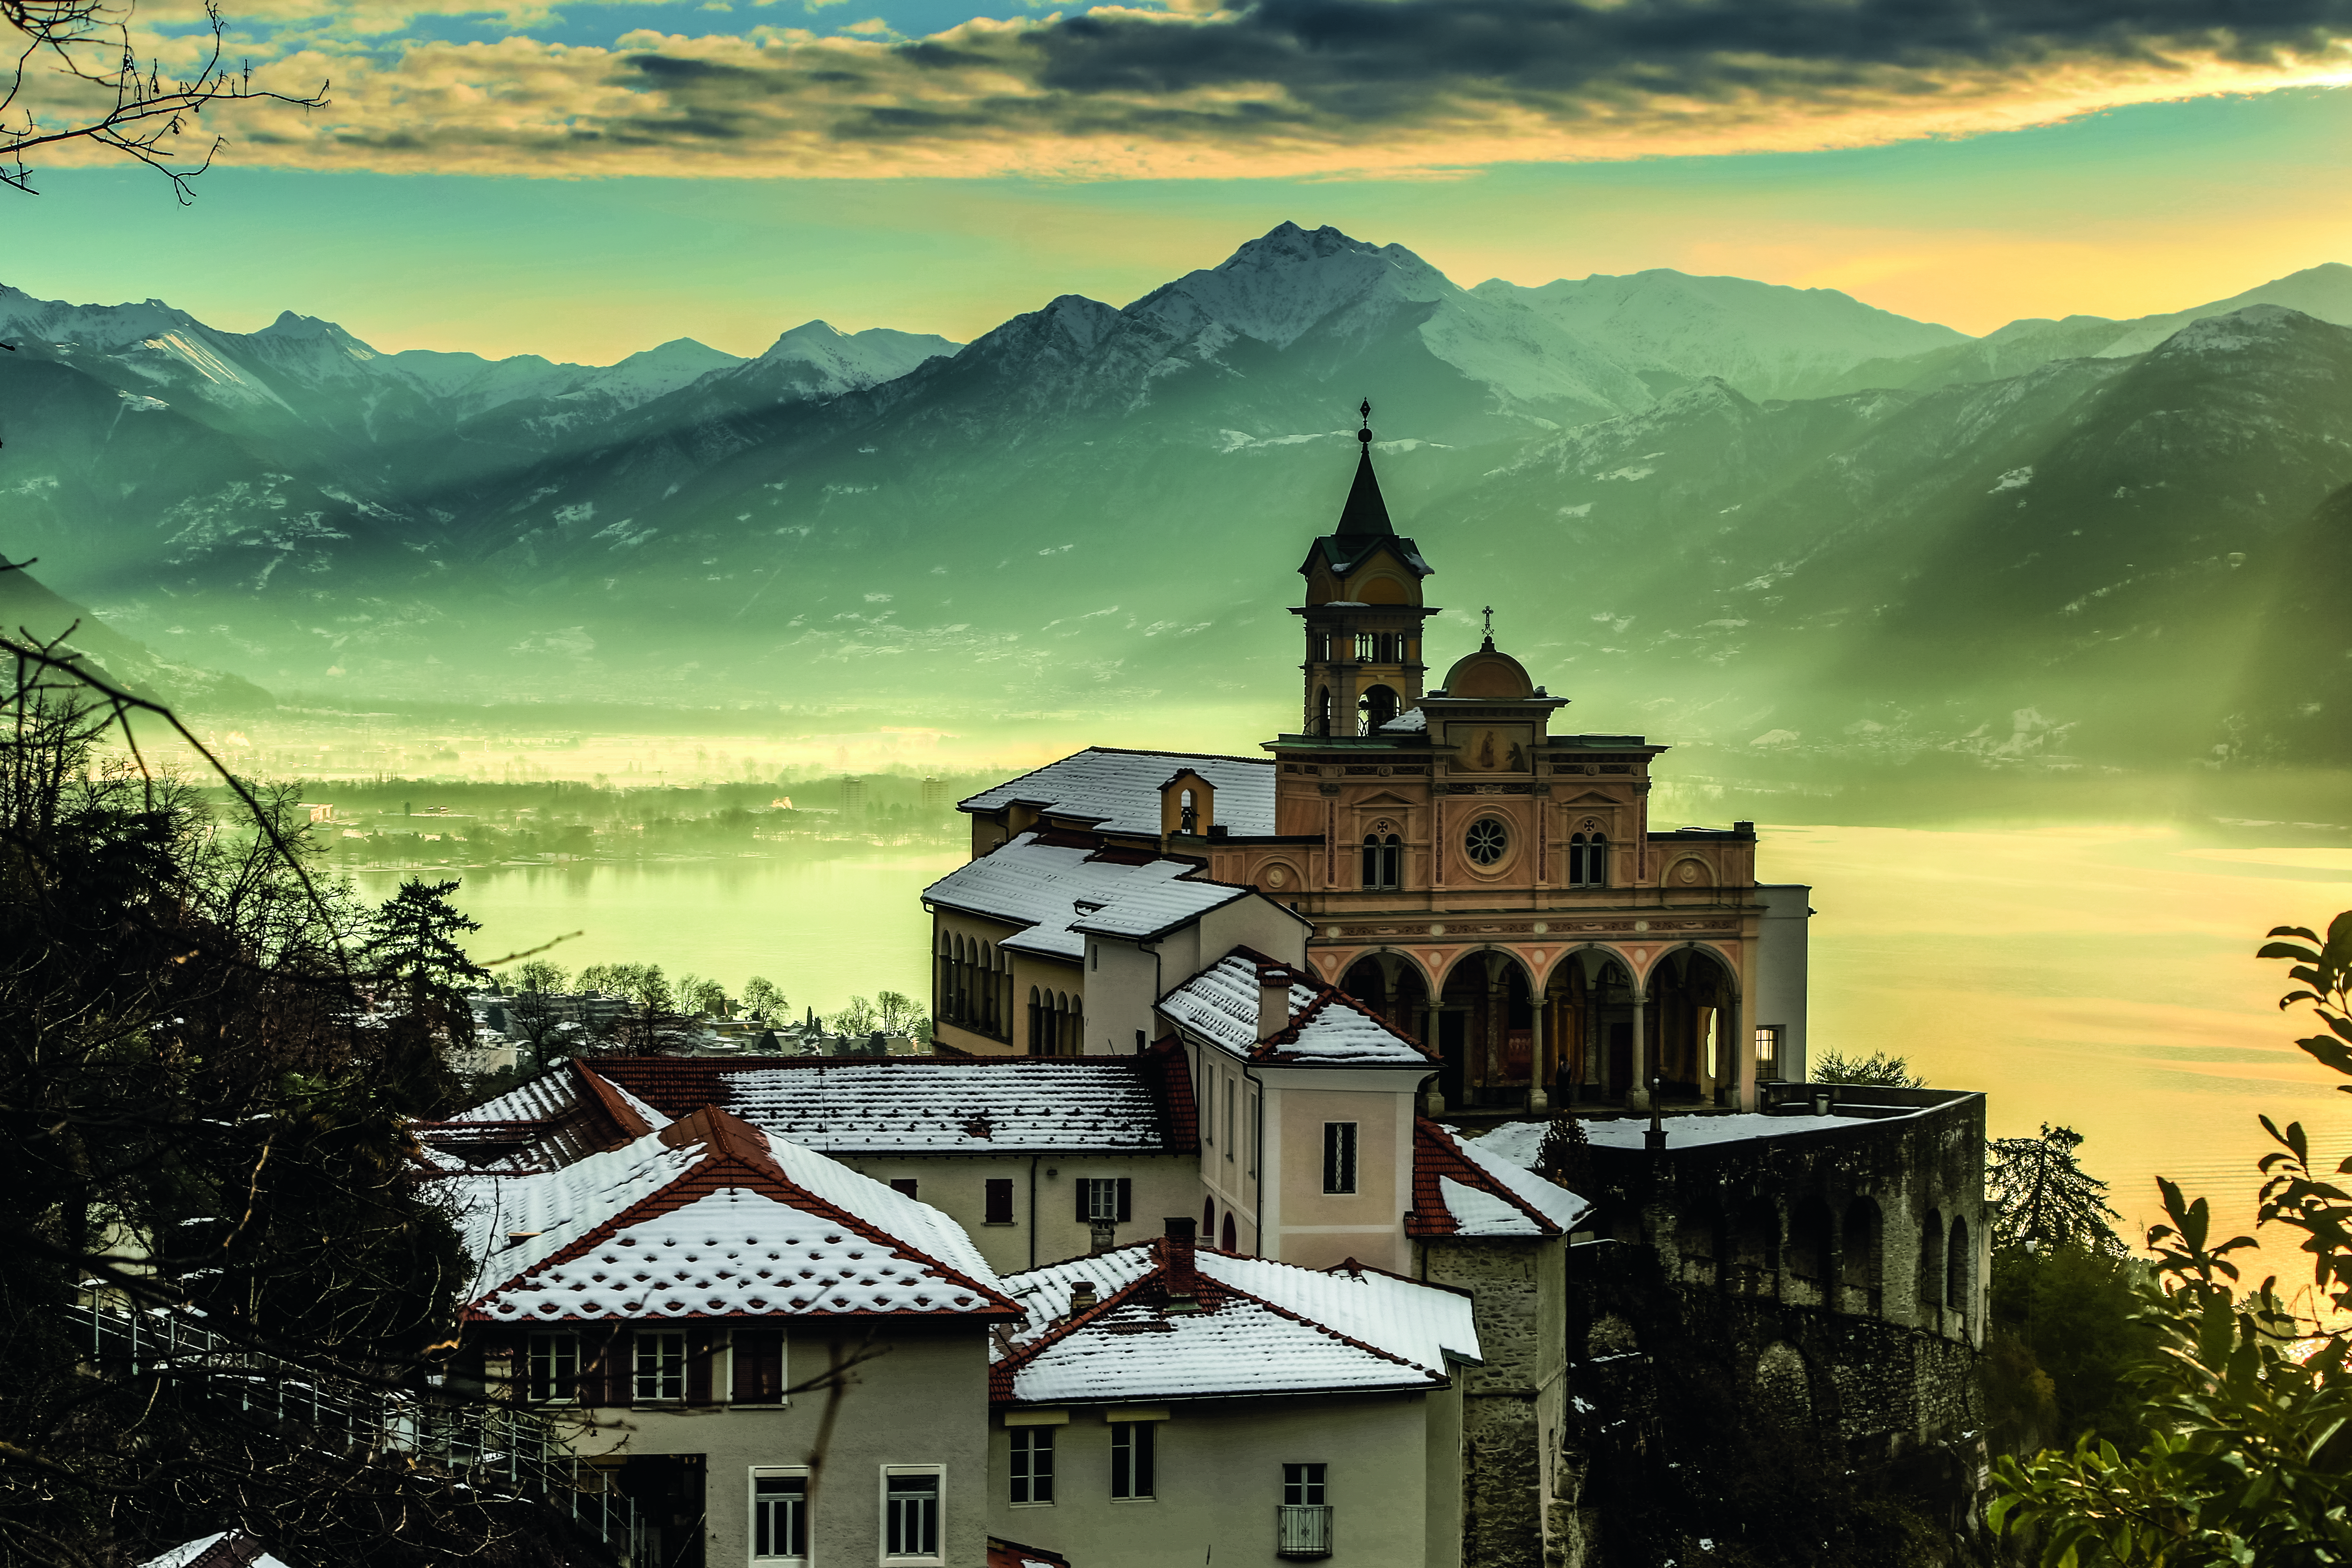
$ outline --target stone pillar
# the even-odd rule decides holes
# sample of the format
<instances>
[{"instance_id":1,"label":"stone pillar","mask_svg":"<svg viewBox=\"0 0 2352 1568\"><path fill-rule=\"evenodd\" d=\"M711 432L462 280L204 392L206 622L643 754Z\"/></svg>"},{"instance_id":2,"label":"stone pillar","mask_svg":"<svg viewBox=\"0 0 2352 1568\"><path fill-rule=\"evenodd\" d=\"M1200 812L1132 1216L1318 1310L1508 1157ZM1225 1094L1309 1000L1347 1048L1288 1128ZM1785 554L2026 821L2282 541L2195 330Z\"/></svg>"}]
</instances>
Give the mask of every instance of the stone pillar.
<instances>
[{"instance_id":1,"label":"stone pillar","mask_svg":"<svg viewBox=\"0 0 2352 1568\"><path fill-rule=\"evenodd\" d=\"M1548 1002L1540 1002L1531 1009L1533 1030L1528 1108L1531 1114L1541 1115L1549 1113L1550 1102L1549 1089L1553 1076L1548 1060L1546 1019Z\"/></svg>"},{"instance_id":2,"label":"stone pillar","mask_svg":"<svg viewBox=\"0 0 2352 1568\"><path fill-rule=\"evenodd\" d=\"M1633 1045L1631 1056L1633 1083L1627 1086L1625 1104L1628 1110L1643 1114L1650 1110L1653 1090L1650 1083L1654 1068L1651 1060L1646 1027L1646 993L1638 985L1633 990Z\"/></svg>"},{"instance_id":3,"label":"stone pillar","mask_svg":"<svg viewBox=\"0 0 2352 1568\"><path fill-rule=\"evenodd\" d=\"M1437 997L1432 996L1424 1000L1422 1036L1423 1042L1434 1051L1442 1052L1439 1029L1440 1005ZM1443 1104L1442 1074L1438 1084L1432 1086L1429 1095L1440 1102L1434 1107L1424 1106L1424 1110L1433 1114L1454 1108Z\"/></svg>"}]
</instances>

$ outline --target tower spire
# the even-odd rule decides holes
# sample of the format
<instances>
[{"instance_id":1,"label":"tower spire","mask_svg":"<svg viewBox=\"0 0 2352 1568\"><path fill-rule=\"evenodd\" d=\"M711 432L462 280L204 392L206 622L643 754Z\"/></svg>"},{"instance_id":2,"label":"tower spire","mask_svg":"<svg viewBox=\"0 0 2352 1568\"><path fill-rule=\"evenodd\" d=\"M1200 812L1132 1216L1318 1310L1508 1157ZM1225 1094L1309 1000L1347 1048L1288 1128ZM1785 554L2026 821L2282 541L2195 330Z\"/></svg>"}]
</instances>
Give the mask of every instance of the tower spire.
<instances>
[{"instance_id":1,"label":"tower spire","mask_svg":"<svg viewBox=\"0 0 2352 1568\"><path fill-rule=\"evenodd\" d=\"M1358 433L1360 458L1359 468L1335 533L1339 535L1394 535L1394 531L1372 468L1370 452L1372 437L1369 423L1371 407L1367 398L1359 407L1362 425Z\"/></svg>"}]
</instances>

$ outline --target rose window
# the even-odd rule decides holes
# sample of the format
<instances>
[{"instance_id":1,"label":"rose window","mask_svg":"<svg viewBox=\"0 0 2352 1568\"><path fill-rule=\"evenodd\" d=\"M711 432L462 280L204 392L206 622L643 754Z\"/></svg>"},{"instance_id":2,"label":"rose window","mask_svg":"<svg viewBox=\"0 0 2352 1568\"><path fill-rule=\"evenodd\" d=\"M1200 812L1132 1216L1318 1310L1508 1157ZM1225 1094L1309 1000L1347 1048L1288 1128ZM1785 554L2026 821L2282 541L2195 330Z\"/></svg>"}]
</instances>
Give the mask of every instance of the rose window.
<instances>
[{"instance_id":1,"label":"rose window","mask_svg":"<svg viewBox=\"0 0 2352 1568\"><path fill-rule=\"evenodd\" d=\"M1508 840L1507 833L1503 824L1493 819L1484 819L1471 826L1465 839L1465 850L1471 860L1480 867L1491 867L1502 858L1507 847Z\"/></svg>"}]
</instances>

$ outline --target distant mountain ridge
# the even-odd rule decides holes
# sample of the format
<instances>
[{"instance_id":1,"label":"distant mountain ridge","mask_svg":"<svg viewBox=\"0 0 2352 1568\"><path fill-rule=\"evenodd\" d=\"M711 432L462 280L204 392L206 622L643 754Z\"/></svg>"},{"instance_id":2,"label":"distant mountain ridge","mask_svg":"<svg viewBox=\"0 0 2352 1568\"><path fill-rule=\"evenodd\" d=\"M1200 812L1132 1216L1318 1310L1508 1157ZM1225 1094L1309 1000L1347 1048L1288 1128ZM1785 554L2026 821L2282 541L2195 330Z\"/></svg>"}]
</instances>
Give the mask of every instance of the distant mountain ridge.
<instances>
[{"instance_id":1,"label":"distant mountain ridge","mask_svg":"<svg viewBox=\"0 0 2352 1568\"><path fill-rule=\"evenodd\" d=\"M1824 291L1662 271L1463 289L1407 248L1287 224L1120 307L1065 295L961 345L923 334L803 323L748 361L682 339L604 368L374 350L331 324L289 314L258 334L222 334L163 304L71 308L0 291L0 543L144 640L286 690L452 698L568 695L886 710L968 725L990 711L1123 711L1170 690L1264 710L1255 725L1286 725L1286 574L1345 494L1356 404L1370 396L1390 509L1433 556L1438 602L1485 603L1598 729L1649 726L1741 756L1752 742L1891 756L1937 749L2024 766L2077 754L2140 759L2335 753L2351 743L2250 686L2249 632L2341 538L2329 499L2352 483L2352 268L2329 265L2163 318L2018 322L1978 340ZM2305 608L2310 663L2337 685L2352 630ZM2292 666L2292 637L2262 668Z\"/></svg>"}]
</instances>

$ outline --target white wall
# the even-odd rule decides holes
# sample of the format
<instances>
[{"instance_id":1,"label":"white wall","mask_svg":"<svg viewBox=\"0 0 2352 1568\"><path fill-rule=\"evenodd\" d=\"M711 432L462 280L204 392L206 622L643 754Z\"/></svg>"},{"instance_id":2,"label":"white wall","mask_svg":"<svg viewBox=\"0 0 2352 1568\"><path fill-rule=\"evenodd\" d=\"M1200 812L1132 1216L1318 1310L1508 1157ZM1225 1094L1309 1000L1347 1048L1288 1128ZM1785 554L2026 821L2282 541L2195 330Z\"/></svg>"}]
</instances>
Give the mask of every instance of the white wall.
<instances>
[{"instance_id":1,"label":"white wall","mask_svg":"<svg viewBox=\"0 0 2352 1568\"><path fill-rule=\"evenodd\" d=\"M961 1224L992 1268L1004 1275L1087 1254L1090 1249L1090 1228L1076 1220L1076 1182L1081 1176L1131 1180L1131 1220L1116 1227L1115 1242L1123 1246L1160 1236L1166 1216L1199 1214L1201 1192L1197 1161L1192 1154L1051 1152L1039 1154L966 1155L846 1154L835 1156L842 1163L879 1182L910 1177L918 1183L917 1197ZM994 1226L985 1222L985 1184L992 1177L1013 1182L1013 1224Z\"/></svg>"},{"instance_id":2,"label":"white wall","mask_svg":"<svg viewBox=\"0 0 2352 1568\"><path fill-rule=\"evenodd\" d=\"M942 1542L944 1562L955 1568L983 1562L987 1531L988 1367L984 1328L975 1320L943 1331L894 1331L887 1321L847 1319L838 1325L814 1328L806 1320L772 1319L756 1324L787 1331L787 1384L814 1376L828 1367L827 1339L838 1340L845 1352L854 1350L868 1328L880 1329L876 1344L886 1352L855 1369L824 1454L812 1516L814 1558L834 1568L880 1562L880 1478L884 1465L942 1465ZM754 1467L809 1465L827 1398L823 1391L796 1394L786 1408L679 1407L599 1409L600 1426L574 1446L581 1454L705 1455L705 1568L750 1568L750 1473ZM713 1368L716 1387L728 1386L724 1353Z\"/></svg>"},{"instance_id":3,"label":"white wall","mask_svg":"<svg viewBox=\"0 0 2352 1568\"><path fill-rule=\"evenodd\" d=\"M1432 1393L1323 1398L1229 1399L1171 1405L1158 1428L1155 1500L1112 1500L1109 1495L1109 1426L1101 1407L1072 1407L1068 1425L1055 1428L1055 1502L1047 1506L1010 1503L1009 1436L1001 1419L990 1433L989 1531L1001 1538L1059 1552L1087 1568L1276 1568L1276 1517L1286 1463L1324 1463L1334 1517L1334 1561L1381 1564L1385 1568L1454 1561L1431 1548L1433 1509L1450 1525L1459 1507L1458 1436L1452 1469L1433 1456L1432 1427L1459 1435L1458 1393L1451 1389Z\"/></svg>"},{"instance_id":4,"label":"white wall","mask_svg":"<svg viewBox=\"0 0 2352 1568\"><path fill-rule=\"evenodd\" d=\"M1765 907L1758 932L1755 988L1747 1005L1743 1026L1750 1034L1743 1047L1752 1056L1754 1028L1776 1024L1782 1027L1780 1077L1788 1081L1803 1081L1809 1061L1806 1027L1811 887L1802 885L1759 885L1755 893Z\"/></svg>"}]
</instances>

